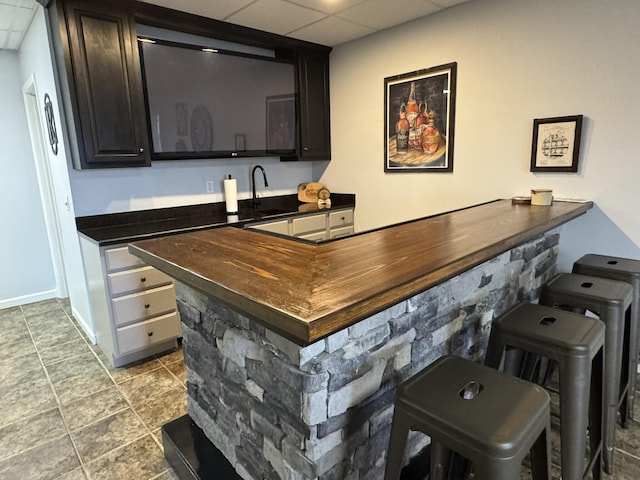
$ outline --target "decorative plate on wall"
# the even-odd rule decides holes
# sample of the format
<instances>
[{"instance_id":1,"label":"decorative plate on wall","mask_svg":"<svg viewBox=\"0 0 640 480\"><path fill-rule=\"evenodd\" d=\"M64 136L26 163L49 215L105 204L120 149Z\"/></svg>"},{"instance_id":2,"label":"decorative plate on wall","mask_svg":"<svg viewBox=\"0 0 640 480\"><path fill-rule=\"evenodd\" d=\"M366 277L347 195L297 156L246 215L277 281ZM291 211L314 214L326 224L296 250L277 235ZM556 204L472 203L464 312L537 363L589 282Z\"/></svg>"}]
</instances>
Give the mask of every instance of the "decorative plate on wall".
<instances>
[{"instance_id":1,"label":"decorative plate on wall","mask_svg":"<svg viewBox=\"0 0 640 480\"><path fill-rule=\"evenodd\" d=\"M44 101L44 109L49 141L51 148L55 156L58 152L58 140L55 120L52 103L49 95L45 92Z\"/></svg>"},{"instance_id":2,"label":"decorative plate on wall","mask_svg":"<svg viewBox=\"0 0 640 480\"><path fill-rule=\"evenodd\" d=\"M194 110L191 117L191 139L193 151L211 151L213 142L212 123L211 115L205 106L199 105Z\"/></svg>"}]
</instances>

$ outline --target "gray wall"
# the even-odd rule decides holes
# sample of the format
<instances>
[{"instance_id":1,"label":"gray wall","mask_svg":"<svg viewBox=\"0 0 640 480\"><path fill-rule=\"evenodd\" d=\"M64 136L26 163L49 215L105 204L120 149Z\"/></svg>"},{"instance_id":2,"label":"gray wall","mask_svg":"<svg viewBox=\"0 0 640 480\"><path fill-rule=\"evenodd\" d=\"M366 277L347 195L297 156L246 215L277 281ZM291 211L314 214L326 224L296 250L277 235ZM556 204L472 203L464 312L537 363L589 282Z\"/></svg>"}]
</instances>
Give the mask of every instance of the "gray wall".
<instances>
[{"instance_id":1,"label":"gray wall","mask_svg":"<svg viewBox=\"0 0 640 480\"><path fill-rule=\"evenodd\" d=\"M640 43L640 4L635 0L604 2L597 0L539 0L533 1L475 0L398 27L339 46L331 52L331 111L333 159L320 179L338 191L355 191L359 197L356 213L357 228L370 228L494 199L529 194L531 188L553 188L555 196L594 200L598 208L579 220L566 226L562 239L560 265L562 269L579 254L590 250L640 258L640 224L635 207L640 203L640 166L638 159L640 144L637 118L640 107L638 47ZM454 173L384 173L384 78L451 62L458 63ZM581 114L585 115L578 173L531 173L530 166L533 119Z\"/></svg>"},{"instance_id":2,"label":"gray wall","mask_svg":"<svg viewBox=\"0 0 640 480\"><path fill-rule=\"evenodd\" d=\"M56 285L44 218L22 94L22 81L19 70L18 54L11 52L0 51L0 103L2 110L0 117L0 143L2 150L0 157L0 169L2 173L0 180L0 221L2 225L0 237L0 307L9 306L7 299L12 299L24 303L53 296Z\"/></svg>"}]
</instances>

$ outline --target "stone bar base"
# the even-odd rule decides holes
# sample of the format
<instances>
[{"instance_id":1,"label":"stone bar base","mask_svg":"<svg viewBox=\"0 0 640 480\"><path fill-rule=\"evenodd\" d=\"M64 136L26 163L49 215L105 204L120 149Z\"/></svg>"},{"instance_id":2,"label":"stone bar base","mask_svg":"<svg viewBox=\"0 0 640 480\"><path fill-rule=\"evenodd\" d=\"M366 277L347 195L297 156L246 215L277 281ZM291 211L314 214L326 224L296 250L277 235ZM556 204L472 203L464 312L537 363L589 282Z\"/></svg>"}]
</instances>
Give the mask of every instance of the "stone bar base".
<instances>
[{"instance_id":1,"label":"stone bar base","mask_svg":"<svg viewBox=\"0 0 640 480\"><path fill-rule=\"evenodd\" d=\"M176 281L176 289L183 326L185 363L187 367L188 414L244 480L276 479L371 480L383 478L396 386L444 354L454 354L475 360L483 358L492 319L504 312L518 301L536 301L541 286L555 274L559 234L555 229L443 283L308 346L300 347L216 300ZM415 457L429 444L428 436L412 431L407 449L407 458Z\"/></svg>"}]
</instances>

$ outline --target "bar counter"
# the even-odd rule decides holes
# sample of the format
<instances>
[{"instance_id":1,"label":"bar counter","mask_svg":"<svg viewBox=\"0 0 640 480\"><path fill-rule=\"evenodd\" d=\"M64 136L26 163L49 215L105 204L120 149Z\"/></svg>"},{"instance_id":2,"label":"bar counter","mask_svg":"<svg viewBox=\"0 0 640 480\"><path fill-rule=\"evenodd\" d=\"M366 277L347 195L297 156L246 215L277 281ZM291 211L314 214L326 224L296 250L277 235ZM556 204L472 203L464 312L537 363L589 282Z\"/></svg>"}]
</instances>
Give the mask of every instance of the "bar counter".
<instances>
[{"instance_id":1,"label":"bar counter","mask_svg":"<svg viewBox=\"0 0 640 480\"><path fill-rule=\"evenodd\" d=\"M300 345L310 344L438 284L587 212L593 203L555 202L550 206L512 205L511 200L497 200L479 205L318 244L311 244L236 227L223 227L139 241L129 245L130 252L185 284L232 306L244 314Z\"/></svg>"}]
</instances>

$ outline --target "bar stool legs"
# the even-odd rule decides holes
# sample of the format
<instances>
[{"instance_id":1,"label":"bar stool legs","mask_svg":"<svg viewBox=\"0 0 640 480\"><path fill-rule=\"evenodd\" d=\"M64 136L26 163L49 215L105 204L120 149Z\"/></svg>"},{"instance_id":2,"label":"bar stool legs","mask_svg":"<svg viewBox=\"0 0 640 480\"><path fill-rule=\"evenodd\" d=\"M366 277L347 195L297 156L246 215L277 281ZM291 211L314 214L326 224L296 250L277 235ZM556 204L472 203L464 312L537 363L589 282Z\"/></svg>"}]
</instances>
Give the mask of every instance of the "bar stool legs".
<instances>
[{"instance_id":1,"label":"bar stool legs","mask_svg":"<svg viewBox=\"0 0 640 480\"><path fill-rule=\"evenodd\" d=\"M633 418L636 383L636 375L638 364L638 357L640 353L640 260L623 258L592 254L587 254L574 262L572 272L574 273L610 279L627 283L631 285L633 290L633 297L631 309L630 334L631 341L629 351L629 388L627 418Z\"/></svg>"},{"instance_id":2,"label":"bar stool legs","mask_svg":"<svg viewBox=\"0 0 640 480\"><path fill-rule=\"evenodd\" d=\"M488 367L454 356L441 358L398 387L384 480L398 480L409 430L417 430L429 435L432 441L431 480L444 480L448 474L450 453L454 451L472 462L476 480L519 480L522 459L531 451L533 479L538 480L550 480L549 441L549 395L539 386L508 376Z\"/></svg>"},{"instance_id":3,"label":"bar stool legs","mask_svg":"<svg viewBox=\"0 0 640 480\"><path fill-rule=\"evenodd\" d=\"M600 479L602 435L601 429L602 407L602 382L603 346L606 326L599 320L539 305L519 304L494 321L492 325L485 363L494 368L500 368L505 357L515 349L556 361L558 365L559 377L562 477L566 480L584 479L591 469L594 479ZM585 450L588 432L591 460L585 469Z\"/></svg>"},{"instance_id":4,"label":"bar stool legs","mask_svg":"<svg viewBox=\"0 0 640 480\"><path fill-rule=\"evenodd\" d=\"M576 274L559 274L543 287L539 304L552 307L586 309L599 314L599 318L606 324L603 371L604 375L603 424L603 459L605 472L612 473L614 457L616 418L616 414L619 409L623 425L627 422L629 382L628 358L630 343L629 331L632 290L630 284L595 277Z\"/></svg>"}]
</instances>

